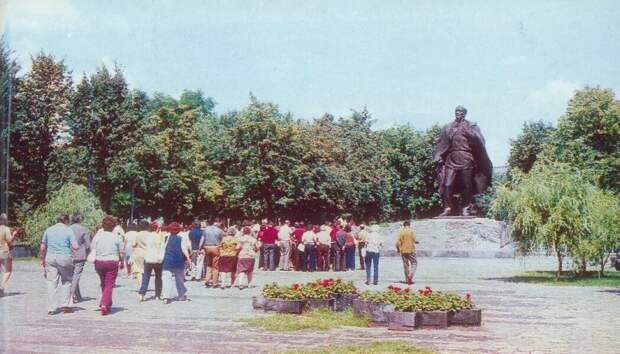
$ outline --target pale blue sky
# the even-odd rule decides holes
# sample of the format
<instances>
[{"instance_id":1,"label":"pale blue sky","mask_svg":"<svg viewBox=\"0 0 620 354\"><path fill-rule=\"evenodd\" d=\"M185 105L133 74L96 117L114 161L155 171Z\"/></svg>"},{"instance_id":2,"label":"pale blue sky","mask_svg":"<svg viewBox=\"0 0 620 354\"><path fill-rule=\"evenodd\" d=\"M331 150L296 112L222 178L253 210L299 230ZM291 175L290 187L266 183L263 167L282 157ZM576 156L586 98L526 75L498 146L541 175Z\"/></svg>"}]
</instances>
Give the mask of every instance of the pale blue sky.
<instances>
[{"instance_id":1,"label":"pale blue sky","mask_svg":"<svg viewBox=\"0 0 620 354\"><path fill-rule=\"evenodd\" d=\"M217 112L240 108L247 104L250 90L261 100L274 102L297 117L312 118L326 112L342 115L366 105L381 128L401 123L409 123L421 129L453 119L453 108L460 103L469 109L468 119L478 122L486 138L490 156L495 165L504 164L508 154L509 138L515 137L524 121L542 119L554 122L563 112L568 99L576 88L588 85L620 90L620 2L616 1L225 1L190 1L0 0L5 5L0 14L19 62L27 69L30 54L42 49L64 59L76 77L93 71L99 63L111 64L115 61L122 65L131 87L177 95L184 89L201 89L218 102Z\"/></svg>"}]
</instances>

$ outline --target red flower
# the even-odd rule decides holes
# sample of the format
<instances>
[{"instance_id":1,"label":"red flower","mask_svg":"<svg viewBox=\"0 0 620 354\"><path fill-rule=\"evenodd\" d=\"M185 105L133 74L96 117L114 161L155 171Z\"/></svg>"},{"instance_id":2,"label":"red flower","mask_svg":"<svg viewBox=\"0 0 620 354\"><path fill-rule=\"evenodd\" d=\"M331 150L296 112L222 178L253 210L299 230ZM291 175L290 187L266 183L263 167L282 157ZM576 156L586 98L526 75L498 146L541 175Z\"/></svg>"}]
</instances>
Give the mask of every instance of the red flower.
<instances>
[{"instance_id":1,"label":"red flower","mask_svg":"<svg viewBox=\"0 0 620 354\"><path fill-rule=\"evenodd\" d=\"M465 296L466 296L466 300L471 301L471 295L470 293L466 293Z\"/></svg>"},{"instance_id":2,"label":"red flower","mask_svg":"<svg viewBox=\"0 0 620 354\"><path fill-rule=\"evenodd\" d=\"M403 290L404 293L409 294L411 289L409 288L407 288Z\"/></svg>"},{"instance_id":3,"label":"red flower","mask_svg":"<svg viewBox=\"0 0 620 354\"><path fill-rule=\"evenodd\" d=\"M292 285L292 288L295 290L299 290L300 288L300 284L298 283L296 283Z\"/></svg>"}]
</instances>

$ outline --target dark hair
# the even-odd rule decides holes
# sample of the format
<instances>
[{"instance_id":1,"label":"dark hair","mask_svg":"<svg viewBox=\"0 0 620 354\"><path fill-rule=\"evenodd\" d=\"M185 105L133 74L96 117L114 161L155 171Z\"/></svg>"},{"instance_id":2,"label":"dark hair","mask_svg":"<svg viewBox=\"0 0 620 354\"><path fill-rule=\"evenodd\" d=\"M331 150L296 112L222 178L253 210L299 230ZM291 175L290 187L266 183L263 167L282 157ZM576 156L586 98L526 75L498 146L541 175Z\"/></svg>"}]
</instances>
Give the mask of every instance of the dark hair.
<instances>
[{"instance_id":1,"label":"dark hair","mask_svg":"<svg viewBox=\"0 0 620 354\"><path fill-rule=\"evenodd\" d=\"M60 214L57 219L58 222L67 224L68 222L69 224L69 216L66 214Z\"/></svg>"},{"instance_id":2,"label":"dark hair","mask_svg":"<svg viewBox=\"0 0 620 354\"><path fill-rule=\"evenodd\" d=\"M213 219L213 224L217 223L221 223L223 221L218 217L217 217Z\"/></svg>"},{"instance_id":3,"label":"dark hair","mask_svg":"<svg viewBox=\"0 0 620 354\"><path fill-rule=\"evenodd\" d=\"M0 225L6 225L4 226L8 225L8 218L6 214L2 213L1 215L0 213Z\"/></svg>"},{"instance_id":4,"label":"dark hair","mask_svg":"<svg viewBox=\"0 0 620 354\"><path fill-rule=\"evenodd\" d=\"M345 232L351 232L351 230L352 230L350 225L346 225L344 229Z\"/></svg>"},{"instance_id":5,"label":"dark hair","mask_svg":"<svg viewBox=\"0 0 620 354\"><path fill-rule=\"evenodd\" d=\"M143 219L139 221L139 231L149 231L150 222L148 220L144 219Z\"/></svg>"},{"instance_id":6,"label":"dark hair","mask_svg":"<svg viewBox=\"0 0 620 354\"><path fill-rule=\"evenodd\" d=\"M181 225L177 222L171 222L167 227L167 231L174 235L178 234L182 229Z\"/></svg>"},{"instance_id":7,"label":"dark hair","mask_svg":"<svg viewBox=\"0 0 620 354\"><path fill-rule=\"evenodd\" d=\"M82 222L83 218L82 214L78 212L75 212L71 217L71 223L74 224Z\"/></svg>"},{"instance_id":8,"label":"dark hair","mask_svg":"<svg viewBox=\"0 0 620 354\"><path fill-rule=\"evenodd\" d=\"M403 224L403 226L410 226L410 222L409 221L405 221Z\"/></svg>"}]
</instances>

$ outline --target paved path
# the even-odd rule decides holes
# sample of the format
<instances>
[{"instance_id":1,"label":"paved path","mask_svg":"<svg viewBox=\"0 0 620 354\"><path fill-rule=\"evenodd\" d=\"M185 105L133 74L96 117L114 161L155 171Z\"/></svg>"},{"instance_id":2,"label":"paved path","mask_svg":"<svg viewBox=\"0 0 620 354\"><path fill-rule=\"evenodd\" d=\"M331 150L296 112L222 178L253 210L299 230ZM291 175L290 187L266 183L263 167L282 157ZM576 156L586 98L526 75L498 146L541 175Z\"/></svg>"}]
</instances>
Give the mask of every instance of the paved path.
<instances>
[{"instance_id":1,"label":"paved path","mask_svg":"<svg viewBox=\"0 0 620 354\"><path fill-rule=\"evenodd\" d=\"M552 269L553 263L547 259L467 259L421 258L415 289L428 285L438 290L471 292L474 300L483 310L483 326L479 328L451 328L444 330L419 330L412 332L394 332L381 328L348 328L328 331L275 333L251 329L237 322L239 318L263 315L251 309L251 297L259 292L259 288L241 291L234 289L206 289L196 282L188 283L192 302L164 305L156 300L138 303L135 280L120 278L114 294L115 313L103 318L97 311L97 278L90 265L82 281L83 294L91 298L81 304L77 313L51 316L46 315L45 284L34 262L16 262L16 271L10 285L10 296L0 299L0 352L13 353L162 353L175 352L254 353L328 344L347 344L389 339L402 339L418 345L433 347L444 353L620 353L617 341L619 330L620 288L555 287L505 282L499 279L532 269ZM312 280L320 276L334 276L326 273L256 272L257 285L272 281L287 283ZM399 259L386 257L381 260L381 286L402 279ZM360 271L337 274L361 285L365 275Z\"/></svg>"}]
</instances>

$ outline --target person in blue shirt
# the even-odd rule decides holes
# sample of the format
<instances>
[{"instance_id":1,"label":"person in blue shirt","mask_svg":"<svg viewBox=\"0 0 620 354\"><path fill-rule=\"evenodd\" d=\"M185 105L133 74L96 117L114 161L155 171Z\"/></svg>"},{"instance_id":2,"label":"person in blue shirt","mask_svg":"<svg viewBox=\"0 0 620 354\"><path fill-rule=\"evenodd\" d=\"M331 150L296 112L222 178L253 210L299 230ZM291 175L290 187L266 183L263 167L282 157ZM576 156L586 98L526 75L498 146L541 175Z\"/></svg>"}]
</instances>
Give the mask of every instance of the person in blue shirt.
<instances>
[{"instance_id":1,"label":"person in blue shirt","mask_svg":"<svg viewBox=\"0 0 620 354\"><path fill-rule=\"evenodd\" d=\"M74 271L73 264L72 251L80 249L74 233L69 226L69 216L64 214L58 217L58 222L45 230L40 247L40 253L41 265L44 271L44 276L47 281L48 287L48 314L53 315L61 311L65 313L73 312L70 306L71 285Z\"/></svg>"},{"instance_id":2,"label":"person in blue shirt","mask_svg":"<svg viewBox=\"0 0 620 354\"><path fill-rule=\"evenodd\" d=\"M185 262L191 260L187 251L187 245L183 245L183 238L178 235L181 230L180 223L174 222L167 227L170 234L167 238L164 244L164 255L162 267L163 293L164 303L168 305L173 297L173 287L175 284L179 301L187 301L187 290L184 284L185 279L184 269L185 271ZM173 284L173 275L175 279Z\"/></svg>"},{"instance_id":3,"label":"person in blue shirt","mask_svg":"<svg viewBox=\"0 0 620 354\"><path fill-rule=\"evenodd\" d=\"M192 228L189 233L189 237L191 244L191 280L201 280L202 276L204 260L204 254L202 250L204 243L204 237L202 228L199 221L193 221Z\"/></svg>"}]
</instances>

